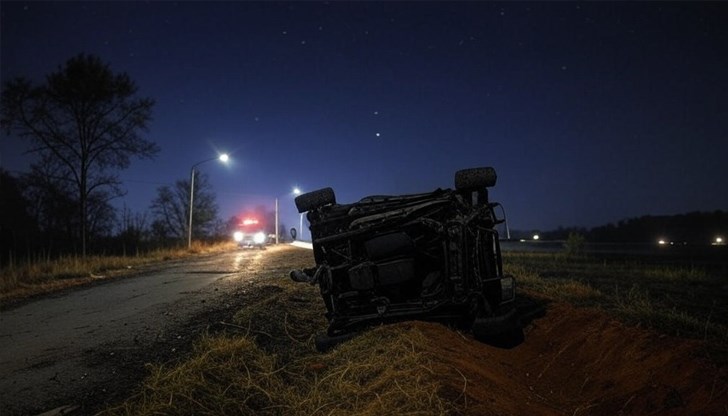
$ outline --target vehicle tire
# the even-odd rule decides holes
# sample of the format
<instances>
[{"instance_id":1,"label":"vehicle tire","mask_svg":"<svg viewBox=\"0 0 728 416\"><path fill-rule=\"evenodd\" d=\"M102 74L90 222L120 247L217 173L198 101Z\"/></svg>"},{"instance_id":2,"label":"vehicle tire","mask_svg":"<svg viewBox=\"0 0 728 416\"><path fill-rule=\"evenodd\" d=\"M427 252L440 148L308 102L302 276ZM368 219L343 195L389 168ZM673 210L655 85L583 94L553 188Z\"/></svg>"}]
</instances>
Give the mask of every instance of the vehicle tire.
<instances>
[{"instance_id":1,"label":"vehicle tire","mask_svg":"<svg viewBox=\"0 0 728 416\"><path fill-rule=\"evenodd\" d=\"M327 205L336 203L335 196L333 189L328 187L300 195L295 198L295 203L299 213L306 212Z\"/></svg>"},{"instance_id":2,"label":"vehicle tire","mask_svg":"<svg viewBox=\"0 0 728 416\"><path fill-rule=\"evenodd\" d=\"M455 187L457 191L481 189L494 186L496 182L497 176L494 168L490 167L483 167L479 168L474 168L461 170L455 173Z\"/></svg>"},{"instance_id":3,"label":"vehicle tire","mask_svg":"<svg viewBox=\"0 0 728 416\"><path fill-rule=\"evenodd\" d=\"M354 338L356 335L356 333L349 333L341 335L331 336L325 333L321 333L323 334L318 334L315 338L315 346L318 352L326 352L335 347L336 345Z\"/></svg>"}]
</instances>

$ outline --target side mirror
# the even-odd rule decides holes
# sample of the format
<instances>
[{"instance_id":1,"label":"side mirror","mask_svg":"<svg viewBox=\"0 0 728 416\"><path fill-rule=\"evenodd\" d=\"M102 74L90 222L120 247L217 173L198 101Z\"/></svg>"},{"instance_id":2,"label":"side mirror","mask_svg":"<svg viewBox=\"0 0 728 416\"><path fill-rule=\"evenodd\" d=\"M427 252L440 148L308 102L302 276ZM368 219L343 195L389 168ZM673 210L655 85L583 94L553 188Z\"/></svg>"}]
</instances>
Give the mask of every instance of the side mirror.
<instances>
[{"instance_id":1,"label":"side mirror","mask_svg":"<svg viewBox=\"0 0 728 416\"><path fill-rule=\"evenodd\" d=\"M494 224L498 224L505 223L506 235L508 240L511 240L510 231L508 224L504 207L499 203L490 203L489 205L493 216ZM498 210L495 209L499 207L500 209L500 213L503 215L498 215Z\"/></svg>"},{"instance_id":2,"label":"side mirror","mask_svg":"<svg viewBox=\"0 0 728 416\"><path fill-rule=\"evenodd\" d=\"M297 232L296 228L291 228L290 230L290 234L293 240L296 240L297 236Z\"/></svg>"},{"instance_id":3,"label":"side mirror","mask_svg":"<svg viewBox=\"0 0 728 416\"><path fill-rule=\"evenodd\" d=\"M493 214L493 219L496 224L498 224L502 223L506 221L506 216L505 211L503 207L500 203L494 202L496 203L491 203L489 204L491 211ZM500 210L497 210L496 208L500 208ZM499 216L499 211L500 211L500 215Z\"/></svg>"}]
</instances>

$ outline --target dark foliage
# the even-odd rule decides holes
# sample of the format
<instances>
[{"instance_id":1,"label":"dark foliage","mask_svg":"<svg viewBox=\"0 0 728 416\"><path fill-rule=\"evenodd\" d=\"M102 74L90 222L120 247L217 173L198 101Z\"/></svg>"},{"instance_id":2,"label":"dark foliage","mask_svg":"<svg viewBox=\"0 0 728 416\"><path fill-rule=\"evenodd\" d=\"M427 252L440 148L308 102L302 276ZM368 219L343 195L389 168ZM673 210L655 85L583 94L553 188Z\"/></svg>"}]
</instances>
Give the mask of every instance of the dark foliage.
<instances>
[{"instance_id":1,"label":"dark foliage","mask_svg":"<svg viewBox=\"0 0 728 416\"><path fill-rule=\"evenodd\" d=\"M86 254L87 239L109 227L110 214L107 201L123 194L115 172L128 167L132 158L152 158L159 150L157 145L143 138L139 133L146 130L154 103L150 98L136 98L137 87L126 73L116 74L96 56L81 54L68 60L65 65L47 76L45 82L37 86L22 78L5 83L2 94L2 127L9 133L28 140L29 152L37 154L41 160L35 164L29 180L36 189L51 192L47 185L52 184L53 191L65 194L62 200L64 207L40 207L40 211L52 212L64 225L71 241L80 243L82 253ZM49 193L38 200L49 201L54 199Z\"/></svg>"},{"instance_id":2,"label":"dark foliage","mask_svg":"<svg viewBox=\"0 0 728 416\"><path fill-rule=\"evenodd\" d=\"M173 187L165 186L158 188L156 198L152 201L151 208L153 219L151 229L153 238L158 241L167 241L180 240L186 239L189 220L190 180L178 180ZM210 237L214 232L218 212L218 208L212 188L205 174L195 171L195 185L193 203L193 238Z\"/></svg>"},{"instance_id":3,"label":"dark foliage","mask_svg":"<svg viewBox=\"0 0 728 416\"><path fill-rule=\"evenodd\" d=\"M22 251L23 255L35 251L39 234L39 230L36 223L29 213L29 202L22 193L22 185L19 180L0 168L0 265L7 263L15 252Z\"/></svg>"},{"instance_id":4,"label":"dark foliage","mask_svg":"<svg viewBox=\"0 0 728 416\"><path fill-rule=\"evenodd\" d=\"M572 233L582 235L590 242L627 242L634 243L647 242L652 243L659 239L676 242L695 244L709 244L720 234L725 239L728 232L728 212L718 210L711 212L694 212L677 215L654 216L649 215L623 220L615 224L610 223L605 225L588 229L581 227L558 228L558 229L539 233L542 240L567 240ZM515 238L523 238L530 239L534 232L512 231Z\"/></svg>"}]
</instances>

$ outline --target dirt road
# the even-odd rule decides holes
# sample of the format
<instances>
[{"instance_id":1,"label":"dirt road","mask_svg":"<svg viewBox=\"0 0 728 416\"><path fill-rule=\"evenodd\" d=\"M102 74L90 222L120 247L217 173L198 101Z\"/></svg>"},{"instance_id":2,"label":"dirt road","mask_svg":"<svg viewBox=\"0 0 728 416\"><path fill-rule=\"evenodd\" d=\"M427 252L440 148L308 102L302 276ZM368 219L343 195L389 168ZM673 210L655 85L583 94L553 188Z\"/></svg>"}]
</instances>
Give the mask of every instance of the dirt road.
<instances>
[{"instance_id":1,"label":"dirt road","mask_svg":"<svg viewBox=\"0 0 728 416\"><path fill-rule=\"evenodd\" d=\"M244 250L161 264L132 277L111 280L103 283L46 297L0 312L0 414L7 416L17 414L35 414L62 406L78 407L78 413L90 413L101 405L128 395L131 383L138 383L145 374L144 363L173 358L189 347L190 341L211 324L218 322L239 308L247 281L255 278L255 269L264 257L278 248L265 250Z\"/></svg>"}]
</instances>

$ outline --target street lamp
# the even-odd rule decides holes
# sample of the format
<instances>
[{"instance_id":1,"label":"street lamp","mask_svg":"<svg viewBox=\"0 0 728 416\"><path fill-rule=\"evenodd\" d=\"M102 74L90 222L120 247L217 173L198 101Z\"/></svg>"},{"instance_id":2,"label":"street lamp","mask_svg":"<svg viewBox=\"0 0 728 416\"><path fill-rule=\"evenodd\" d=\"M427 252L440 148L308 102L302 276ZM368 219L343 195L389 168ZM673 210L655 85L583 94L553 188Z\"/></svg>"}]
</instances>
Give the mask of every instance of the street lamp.
<instances>
[{"instance_id":1,"label":"street lamp","mask_svg":"<svg viewBox=\"0 0 728 416\"><path fill-rule=\"evenodd\" d=\"M302 228L303 220L303 213L300 213L299 233L300 235L299 240L302 240L303 238L303 232ZM302 194L302 192L299 187L295 187L293 190L294 195L298 195Z\"/></svg>"},{"instance_id":2,"label":"street lamp","mask_svg":"<svg viewBox=\"0 0 728 416\"><path fill-rule=\"evenodd\" d=\"M275 199L275 226L276 230L275 232L276 244L279 244L279 199L277 196ZM293 196L294 195L298 195L302 193L301 192L299 188L295 187L292 191Z\"/></svg>"},{"instance_id":3,"label":"street lamp","mask_svg":"<svg viewBox=\"0 0 728 416\"><path fill-rule=\"evenodd\" d=\"M194 164L191 168L190 193L189 215L188 234L188 249L191 249L192 233L193 206L194 194L194 187L195 167L201 164L214 160L218 160L224 163L228 163L229 157L227 154L223 153L217 157L212 158L201 161Z\"/></svg>"}]
</instances>

